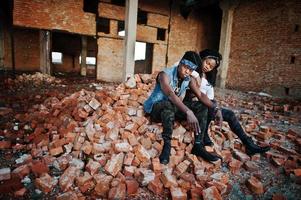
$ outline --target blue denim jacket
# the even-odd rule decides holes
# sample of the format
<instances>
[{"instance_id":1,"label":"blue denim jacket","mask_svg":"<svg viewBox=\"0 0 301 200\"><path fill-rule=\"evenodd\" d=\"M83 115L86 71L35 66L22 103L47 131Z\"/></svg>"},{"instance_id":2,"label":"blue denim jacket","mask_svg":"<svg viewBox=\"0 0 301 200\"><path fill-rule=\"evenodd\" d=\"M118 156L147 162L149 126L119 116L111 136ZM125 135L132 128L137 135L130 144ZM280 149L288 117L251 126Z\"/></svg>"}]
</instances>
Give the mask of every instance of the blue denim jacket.
<instances>
[{"instance_id":1,"label":"blue denim jacket","mask_svg":"<svg viewBox=\"0 0 301 200\"><path fill-rule=\"evenodd\" d=\"M168 100L168 98L163 92L161 89L160 83L157 80L157 82L154 89L149 97L144 103L144 111L147 113L151 113L153 105L158 102L160 101L164 101ZM178 65L174 65L174 66L165 69L164 71L168 76L170 81L169 84L173 89L175 91L176 88L178 83L177 68ZM185 93L189 86L190 78L191 77L186 77L183 81L180 88L178 93L177 96L185 98L184 97Z\"/></svg>"}]
</instances>

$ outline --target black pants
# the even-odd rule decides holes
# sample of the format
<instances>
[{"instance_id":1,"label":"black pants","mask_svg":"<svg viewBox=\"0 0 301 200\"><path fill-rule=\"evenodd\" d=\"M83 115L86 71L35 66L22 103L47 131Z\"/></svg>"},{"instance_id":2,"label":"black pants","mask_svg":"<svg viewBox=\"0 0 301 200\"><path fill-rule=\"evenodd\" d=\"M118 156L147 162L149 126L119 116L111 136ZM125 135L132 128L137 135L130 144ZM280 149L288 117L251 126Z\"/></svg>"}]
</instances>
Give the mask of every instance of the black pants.
<instances>
[{"instance_id":1,"label":"black pants","mask_svg":"<svg viewBox=\"0 0 301 200\"><path fill-rule=\"evenodd\" d=\"M174 121L177 120L186 120L186 113L184 113L177 108L172 102L168 101L161 101L159 102L154 104L152 111L150 114L153 121L157 121L162 122L163 127L162 138L165 140L171 140L171 138L173 130ZM190 109L194 112L195 115L199 122L201 133L204 133L206 127L207 121L207 110L208 110L206 106L200 102L196 101L184 101L183 103Z\"/></svg>"},{"instance_id":2,"label":"black pants","mask_svg":"<svg viewBox=\"0 0 301 200\"><path fill-rule=\"evenodd\" d=\"M221 109L223 120L227 122L228 122L229 125L231 129L241 140L245 138L246 136L246 135L238 120L233 111L228 109L223 108ZM208 132L209 125L212 120L214 120L214 116L213 111L212 109L209 109L208 114L207 122L205 131Z\"/></svg>"}]
</instances>

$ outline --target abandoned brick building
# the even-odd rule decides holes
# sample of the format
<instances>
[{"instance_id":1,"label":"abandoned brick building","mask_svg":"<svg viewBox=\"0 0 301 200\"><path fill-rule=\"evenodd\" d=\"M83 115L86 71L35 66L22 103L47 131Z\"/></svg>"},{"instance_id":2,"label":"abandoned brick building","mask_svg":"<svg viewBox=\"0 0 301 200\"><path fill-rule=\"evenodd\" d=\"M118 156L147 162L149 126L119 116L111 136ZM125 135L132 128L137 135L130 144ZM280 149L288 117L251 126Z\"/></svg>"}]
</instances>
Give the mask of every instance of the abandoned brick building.
<instances>
[{"instance_id":1,"label":"abandoned brick building","mask_svg":"<svg viewBox=\"0 0 301 200\"><path fill-rule=\"evenodd\" d=\"M222 66L219 73L219 86L234 89L249 91L263 91L278 95L301 97L301 69L300 65L301 51L301 33L300 29L301 19L301 2L297 0L206 0L192 1L170 0L127 0L67 0L63 1L53 0L1 0L0 39L0 68L5 70L26 71L40 71L44 73L55 73L59 72L80 74L84 76L92 76L99 80L119 82L125 79L128 74L137 73L152 73L172 64L177 61L186 50L194 50L198 51L205 48L211 48L219 50L223 56ZM134 46L136 40L144 47L142 58L134 60ZM54 54L58 55L58 59L52 59Z\"/></svg>"},{"instance_id":2,"label":"abandoned brick building","mask_svg":"<svg viewBox=\"0 0 301 200\"><path fill-rule=\"evenodd\" d=\"M301 33L301 0L295 0L4 0L0 1L0 199L81 199L153 199L232 200L251 199L258 200L301 199ZM156 72L176 63L187 50L201 51L206 48L218 50L223 56L218 76L218 86L215 97L220 107L232 109L230 117L241 124L241 131L260 146L269 146L270 151L253 155L226 118L221 128L211 123L208 132L214 146L206 146L206 151L218 154L223 158L211 163L192 152L197 141L194 132L186 121L175 121L172 134L169 164L161 164L159 156L163 148L163 125L154 121L144 111L143 106L155 84ZM258 94L262 91L271 94Z\"/></svg>"}]
</instances>

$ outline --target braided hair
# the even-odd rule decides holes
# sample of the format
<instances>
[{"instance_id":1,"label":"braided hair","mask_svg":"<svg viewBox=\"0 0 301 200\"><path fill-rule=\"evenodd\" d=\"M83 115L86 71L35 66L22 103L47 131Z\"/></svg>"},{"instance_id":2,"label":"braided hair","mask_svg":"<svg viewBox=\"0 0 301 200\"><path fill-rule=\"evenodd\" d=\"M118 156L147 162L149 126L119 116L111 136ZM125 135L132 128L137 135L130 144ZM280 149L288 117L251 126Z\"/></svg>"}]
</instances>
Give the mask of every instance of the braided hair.
<instances>
[{"instance_id":1,"label":"braided hair","mask_svg":"<svg viewBox=\"0 0 301 200\"><path fill-rule=\"evenodd\" d=\"M200 57L202 61L208 58L214 59L216 62L216 67L212 70L208 72L205 73L207 81L214 87L216 82L216 78L218 70L217 68L220 66L220 63L222 59L222 55L218 52L214 50L209 49L205 49L205 50L199 52Z\"/></svg>"}]
</instances>

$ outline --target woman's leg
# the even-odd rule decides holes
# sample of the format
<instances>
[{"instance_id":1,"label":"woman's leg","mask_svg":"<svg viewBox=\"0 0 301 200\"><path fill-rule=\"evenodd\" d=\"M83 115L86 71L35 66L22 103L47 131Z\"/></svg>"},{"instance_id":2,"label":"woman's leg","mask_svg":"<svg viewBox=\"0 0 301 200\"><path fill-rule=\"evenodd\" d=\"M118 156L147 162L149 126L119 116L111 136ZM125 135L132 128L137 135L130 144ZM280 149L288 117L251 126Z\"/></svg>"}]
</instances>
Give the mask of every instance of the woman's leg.
<instances>
[{"instance_id":1,"label":"woman's leg","mask_svg":"<svg viewBox=\"0 0 301 200\"><path fill-rule=\"evenodd\" d=\"M263 153L270 150L270 147L261 147L257 145L253 142L252 138L247 136L240 124L233 111L232 111L228 109L222 109L222 114L224 121L228 122L229 125L231 129L240 139L247 149L247 153L250 155L252 155L258 153Z\"/></svg>"},{"instance_id":2,"label":"woman's leg","mask_svg":"<svg viewBox=\"0 0 301 200\"><path fill-rule=\"evenodd\" d=\"M210 138L208 132L209 126L212 120L214 120L214 118L213 109L208 109L207 121L205 131L204 129L204 133L203 144L206 146L212 146L213 144L213 143Z\"/></svg>"}]
</instances>

